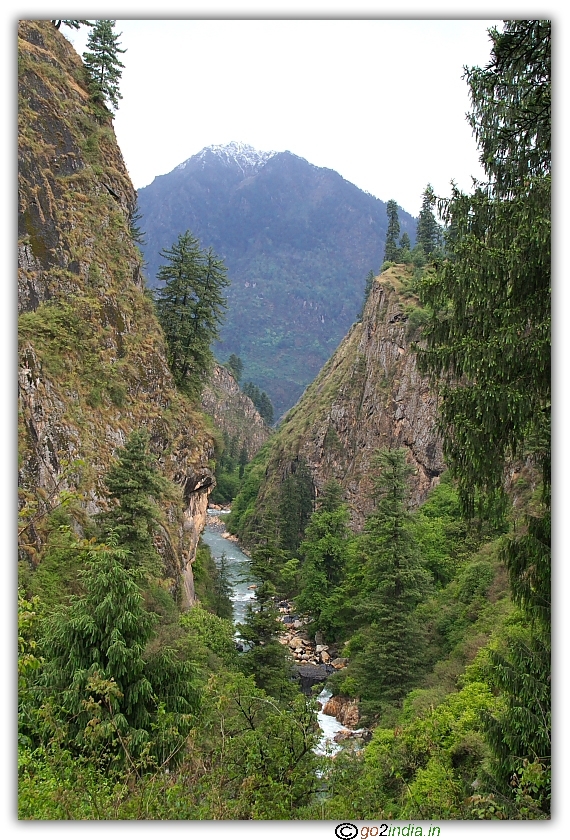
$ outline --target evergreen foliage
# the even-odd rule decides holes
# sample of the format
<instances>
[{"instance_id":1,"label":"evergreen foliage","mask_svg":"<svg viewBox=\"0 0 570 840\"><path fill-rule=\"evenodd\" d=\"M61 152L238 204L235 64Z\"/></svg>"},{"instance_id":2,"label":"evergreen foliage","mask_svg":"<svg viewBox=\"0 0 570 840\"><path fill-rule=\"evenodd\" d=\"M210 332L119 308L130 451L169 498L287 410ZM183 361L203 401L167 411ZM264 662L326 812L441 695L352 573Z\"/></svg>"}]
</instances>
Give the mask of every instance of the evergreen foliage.
<instances>
[{"instance_id":1,"label":"evergreen foliage","mask_svg":"<svg viewBox=\"0 0 570 840\"><path fill-rule=\"evenodd\" d=\"M300 546L302 561L300 579L300 591L295 601L298 610L312 619L312 626L326 633L332 629L321 617L330 593L341 583L347 558L351 536L348 526L350 515L347 506L341 503L340 486L335 482L329 482L324 489L319 507L312 515L306 528L304 538Z\"/></svg>"},{"instance_id":2,"label":"evergreen foliage","mask_svg":"<svg viewBox=\"0 0 570 840\"><path fill-rule=\"evenodd\" d=\"M505 701L495 714L488 712L484 717L484 731L493 751L485 786L503 799L509 817L515 816L518 809L517 793L521 794L524 784L522 780L525 767L531 762L540 768L540 784L529 804L534 805L534 818L542 812L543 818L550 813L551 715L550 637L519 626L510 627L505 650L490 649L486 677L491 688L501 693Z\"/></svg>"},{"instance_id":3,"label":"evergreen foliage","mask_svg":"<svg viewBox=\"0 0 570 840\"><path fill-rule=\"evenodd\" d=\"M440 229L435 217L432 209L436 201L436 197L430 184L428 184L422 196L422 205L418 219L416 238L416 244L421 246L426 257L431 257L439 246L440 238Z\"/></svg>"},{"instance_id":4,"label":"evergreen foliage","mask_svg":"<svg viewBox=\"0 0 570 840\"><path fill-rule=\"evenodd\" d=\"M402 699L418 679L422 668L423 637L414 614L415 608L425 595L429 587L430 579L421 563L412 528L412 518L407 508L409 494L407 479L412 470L405 462L405 449L379 450L374 459L376 474L374 481L375 508L366 521L363 549L366 557L366 577L357 610L358 622L367 625L354 664L353 673L357 683L357 693L363 701L363 708L371 709L370 702L377 709Z\"/></svg>"},{"instance_id":5,"label":"evergreen foliage","mask_svg":"<svg viewBox=\"0 0 570 840\"><path fill-rule=\"evenodd\" d=\"M127 51L119 47L119 35L114 32L116 20L97 20L89 34L86 51L83 55L84 65L89 79L91 94L96 101L106 101L115 111L118 107L119 101L122 97L119 87L119 83L124 67L118 56Z\"/></svg>"},{"instance_id":6,"label":"evergreen foliage","mask_svg":"<svg viewBox=\"0 0 570 840\"><path fill-rule=\"evenodd\" d=\"M98 520L106 536L113 533L119 545L127 551L126 562L156 573L159 569L159 557L155 547L153 538L161 523L162 518L158 504L167 494L172 495L174 488L158 471L156 462L149 450L149 436L145 430L135 430L129 437L123 449L119 450L116 461L111 465L105 478L105 483L110 506L108 511L99 515Z\"/></svg>"},{"instance_id":7,"label":"evergreen foliage","mask_svg":"<svg viewBox=\"0 0 570 840\"><path fill-rule=\"evenodd\" d=\"M304 458L300 457L291 466L291 470L282 482L279 489L279 514L280 520L279 527L281 548L290 553L295 553L299 547L313 509L314 487L311 472Z\"/></svg>"},{"instance_id":8,"label":"evergreen foliage","mask_svg":"<svg viewBox=\"0 0 570 840\"><path fill-rule=\"evenodd\" d=\"M469 118L481 149L481 158L488 180L467 196L454 187L451 199L439 203L446 226L446 259L422 285L421 293L434 312L426 329L427 349L420 351L420 365L439 381L445 456L458 480L463 508L472 515L477 491L490 512L503 502L505 473L512 459L529 456L542 471L542 509L515 526L515 534L505 542L504 553L514 597L531 629L529 640L514 638L505 651L492 654L488 678L503 694L505 710L486 719L493 756L492 787L508 799L507 811L524 807L533 818L548 811L550 764L550 400L550 21L541 20L505 20L503 33L491 29L492 53L488 67L466 70L473 109ZM530 797L520 779L530 777L532 766L540 780Z\"/></svg>"},{"instance_id":9,"label":"evergreen foliage","mask_svg":"<svg viewBox=\"0 0 570 840\"><path fill-rule=\"evenodd\" d=\"M105 734L112 739L118 733L131 741L133 746L139 746L147 737L153 700L153 690L145 672L144 649L153 632L154 619L145 609L134 571L126 568L125 550L116 546L104 546L91 551L90 560L83 574L84 595L71 598L69 605L61 607L50 616L43 646L46 663L43 679L68 721L69 737L80 746L88 743L92 710L88 703L90 695L104 698Z\"/></svg>"},{"instance_id":10,"label":"evergreen foliage","mask_svg":"<svg viewBox=\"0 0 570 840\"><path fill-rule=\"evenodd\" d=\"M289 660L285 647L279 643L278 637L281 632L281 626L278 620L279 613L275 605L276 588L268 581L263 579L257 586L254 603L248 604L244 624L238 624L239 635L250 646L243 657L243 666L246 673L253 676L257 686L278 700L291 699L296 691L289 675L292 664Z\"/></svg>"},{"instance_id":11,"label":"evergreen foliage","mask_svg":"<svg viewBox=\"0 0 570 840\"><path fill-rule=\"evenodd\" d=\"M261 391L253 382L249 381L243 384L242 392L251 399L259 413L268 425L272 425L274 418L274 409L270 399L265 391Z\"/></svg>"},{"instance_id":12,"label":"evergreen foliage","mask_svg":"<svg viewBox=\"0 0 570 840\"><path fill-rule=\"evenodd\" d=\"M468 512L473 512L474 490L479 489L492 499L502 494L505 461L530 450L543 471L545 486L549 485L550 365L550 92L549 23L542 21L508 21L502 34L492 29L493 53L489 68L467 71L473 105L471 121L482 150L481 159L490 180L467 196L454 187L451 199L440 203L447 227L446 248L449 257L420 287L421 298L430 305L433 315L424 331L429 346L419 353L420 365L438 379L442 399L441 414L446 459L459 480L462 498Z\"/></svg>"},{"instance_id":13,"label":"evergreen foliage","mask_svg":"<svg viewBox=\"0 0 570 840\"><path fill-rule=\"evenodd\" d=\"M142 215L139 209L138 203L137 203L129 218L129 229L132 240L139 246L146 244L146 235L139 223L142 221Z\"/></svg>"},{"instance_id":14,"label":"evergreen foliage","mask_svg":"<svg viewBox=\"0 0 570 840\"><path fill-rule=\"evenodd\" d=\"M398 240L400 233L400 225L398 215L398 206L395 200L388 200L387 207L388 224L386 236L384 256L384 262L398 262L400 251L398 247Z\"/></svg>"},{"instance_id":15,"label":"evergreen foliage","mask_svg":"<svg viewBox=\"0 0 570 840\"><path fill-rule=\"evenodd\" d=\"M211 249L201 251L199 241L187 230L170 249L165 249L160 255L168 261L159 269L158 277L165 285L155 293L157 314L165 335L169 365L178 386L189 395L197 397L210 372L214 360L210 345L218 336L218 328L223 319L226 302L223 291L229 284L224 263L216 257Z\"/></svg>"},{"instance_id":16,"label":"evergreen foliage","mask_svg":"<svg viewBox=\"0 0 570 840\"><path fill-rule=\"evenodd\" d=\"M243 362L241 358L235 354L232 353L229 357L226 366L230 371L234 377L239 384L243 371Z\"/></svg>"}]
</instances>

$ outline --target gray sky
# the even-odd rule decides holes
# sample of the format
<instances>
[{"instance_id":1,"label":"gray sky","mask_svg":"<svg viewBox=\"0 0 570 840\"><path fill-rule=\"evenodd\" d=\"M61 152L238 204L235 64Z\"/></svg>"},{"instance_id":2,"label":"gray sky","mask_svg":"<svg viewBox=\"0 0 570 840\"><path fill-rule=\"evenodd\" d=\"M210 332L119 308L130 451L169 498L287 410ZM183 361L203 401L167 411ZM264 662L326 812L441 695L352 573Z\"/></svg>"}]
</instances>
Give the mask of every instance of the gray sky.
<instances>
[{"instance_id":1,"label":"gray sky","mask_svg":"<svg viewBox=\"0 0 570 840\"><path fill-rule=\"evenodd\" d=\"M417 216L424 187L430 182L439 195L448 194L451 180L469 190L472 176L481 177L477 148L465 116L470 107L467 83L462 78L464 65L485 65L491 52L487 31L497 20L118 20L115 28L126 51L121 89L123 98L115 118L115 131L134 185L139 189L207 146L239 139L261 150L290 151L317 165L335 169L346 179L383 200L393 198L405 209ZM81 55L85 48L87 28L77 31L61 28Z\"/></svg>"}]
</instances>

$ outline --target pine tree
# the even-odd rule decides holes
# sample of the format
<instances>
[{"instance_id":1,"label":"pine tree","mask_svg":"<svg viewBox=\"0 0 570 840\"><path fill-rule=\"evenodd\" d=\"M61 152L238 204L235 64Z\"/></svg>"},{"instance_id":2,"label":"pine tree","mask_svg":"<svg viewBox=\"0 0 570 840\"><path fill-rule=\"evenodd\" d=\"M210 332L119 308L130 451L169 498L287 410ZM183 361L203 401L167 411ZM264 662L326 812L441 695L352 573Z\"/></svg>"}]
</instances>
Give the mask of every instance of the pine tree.
<instances>
[{"instance_id":1,"label":"pine tree","mask_svg":"<svg viewBox=\"0 0 570 840\"><path fill-rule=\"evenodd\" d=\"M76 19L73 20L69 19L67 20L53 20L51 21L54 25L56 29L59 29L62 24L71 28L75 29L79 29L81 25L92 26L94 25L88 20L84 20Z\"/></svg>"},{"instance_id":2,"label":"pine tree","mask_svg":"<svg viewBox=\"0 0 570 840\"><path fill-rule=\"evenodd\" d=\"M409 493L407 481L411 471L405 460L405 449L379 450L372 462L373 469L377 471L374 481L375 510L367 517L363 542L363 553L365 560L364 587L357 610L357 620L366 628L362 634L364 641L363 648L354 658L353 674L357 682L358 691L366 711L381 711L384 706L400 701L417 681L421 672L423 637L413 611L428 589L429 577L422 565L411 527L412 517L407 508Z\"/></svg>"},{"instance_id":3,"label":"pine tree","mask_svg":"<svg viewBox=\"0 0 570 840\"><path fill-rule=\"evenodd\" d=\"M124 66L117 56L127 51L119 47L119 34L114 33L115 20L97 20L90 33L87 44L87 51L83 54L84 64L90 83L91 93L94 99L106 101L115 111L118 107L119 99L123 99L118 86Z\"/></svg>"},{"instance_id":4,"label":"pine tree","mask_svg":"<svg viewBox=\"0 0 570 840\"><path fill-rule=\"evenodd\" d=\"M400 234L400 227L398 215L398 206L395 200L389 200L387 204L387 209L388 223L385 246L384 261L398 262L400 253L397 242Z\"/></svg>"},{"instance_id":5,"label":"pine tree","mask_svg":"<svg viewBox=\"0 0 570 840\"><path fill-rule=\"evenodd\" d=\"M244 475L245 468L249 460L247 448L245 442L244 443L240 451L239 458L239 478L242 479Z\"/></svg>"},{"instance_id":6,"label":"pine tree","mask_svg":"<svg viewBox=\"0 0 570 840\"><path fill-rule=\"evenodd\" d=\"M199 241L187 230L170 249L162 250L161 254L168 262L159 269L158 279L166 284L155 295L158 316L166 338L169 364L177 385L191 396L197 398L213 364L213 357L210 344L219 337L218 328L222 321L227 302L221 291L229 285L226 268L221 260L217 259L211 248L205 251L201 250Z\"/></svg>"},{"instance_id":7,"label":"pine tree","mask_svg":"<svg viewBox=\"0 0 570 840\"><path fill-rule=\"evenodd\" d=\"M103 697L107 708L110 739L117 730L124 736L139 734L139 741L147 738L140 731L149 729L153 690L146 676L143 652L152 634L154 622L152 617L145 609L137 582L137 573L126 568L126 550L104 546L91 551L90 561L83 575L84 596L72 597L69 605L61 608L49 619L46 631L45 654L46 663L44 679L49 690L55 692L62 709L67 714L70 737L82 745L88 736L88 724L92 715L86 703L90 695Z\"/></svg>"},{"instance_id":8,"label":"pine tree","mask_svg":"<svg viewBox=\"0 0 570 840\"><path fill-rule=\"evenodd\" d=\"M235 354L231 354L226 364L226 366L233 376L238 384L240 380L243 370L243 362L241 358Z\"/></svg>"},{"instance_id":9,"label":"pine tree","mask_svg":"<svg viewBox=\"0 0 570 840\"><path fill-rule=\"evenodd\" d=\"M463 508L471 516L475 509L475 492L479 493L481 513L490 512L504 497L505 475L515 457L531 458L542 473L542 508L518 524L504 551L513 597L531 631L530 640L517 638L492 659L490 681L503 692L504 711L486 723L494 758L496 787L515 800L521 764L539 759L547 779L550 769L550 451L550 309L551 23L547 20L505 20L503 32L491 29L492 51L488 66L466 70L473 108L469 119L476 136L488 182L478 184L469 196L454 188L451 199L440 203L446 225L446 259L422 286L421 295L434 314L423 332L428 347L420 353L420 367L439 380L445 457L458 480ZM540 793L540 807L548 810L547 793Z\"/></svg>"},{"instance_id":10,"label":"pine tree","mask_svg":"<svg viewBox=\"0 0 570 840\"><path fill-rule=\"evenodd\" d=\"M222 552L217 565L217 575L214 584L214 608L215 614L221 618L231 619L233 615L233 609L231 599L233 590L230 576L228 559L226 553Z\"/></svg>"},{"instance_id":11,"label":"pine tree","mask_svg":"<svg viewBox=\"0 0 570 840\"><path fill-rule=\"evenodd\" d=\"M169 490L170 484L158 471L155 460L149 450L149 434L143 430L135 430L128 438L124 448L119 451L104 480L110 507L108 511L99 515L98 520L105 534L113 533L121 548L128 550L128 562L148 571L159 572L160 560L154 545L153 537L162 520L158 503Z\"/></svg>"},{"instance_id":12,"label":"pine tree","mask_svg":"<svg viewBox=\"0 0 570 840\"><path fill-rule=\"evenodd\" d=\"M332 591L341 581L347 557L350 534L348 524L350 516L347 506L337 503L336 494L331 486L331 492L326 495L318 510L313 513L305 531L305 537L300 546L300 553L302 557L300 593L295 600L297 608L303 613L310 616L315 629L325 630L329 629L322 626L321 615L327 600Z\"/></svg>"},{"instance_id":13,"label":"pine tree","mask_svg":"<svg viewBox=\"0 0 570 840\"><path fill-rule=\"evenodd\" d=\"M81 576L85 594L73 597L49 617L46 623L43 648L45 667L41 678L42 698L50 698L51 711L65 728L64 745L99 754L101 760L128 763L146 749L160 763L166 760L189 728L189 715L196 710L198 697L194 684L194 665L178 657L175 650L163 642L159 649L149 652L147 645L153 635L157 617L146 610L138 583L141 578L140 571L128 568L127 551L113 544L111 539L110 545L91 548L88 564ZM166 730L156 724L160 706L170 719Z\"/></svg>"},{"instance_id":14,"label":"pine tree","mask_svg":"<svg viewBox=\"0 0 570 840\"><path fill-rule=\"evenodd\" d=\"M277 639L283 628L278 619L279 614L275 604L276 589L269 581L264 580L257 587L254 602L247 605L245 624L237 624L241 638L249 644L249 649L242 658L245 672L254 677L256 685L278 700L289 700L296 692L290 677L291 663L285 648Z\"/></svg>"},{"instance_id":15,"label":"pine tree","mask_svg":"<svg viewBox=\"0 0 570 840\"><path fill-rule=\"evenodd\" d=\"M259 413L268 425L273 424L274 414L274 410L273 405L269 397L265 391L262 391L259 398L257 406Z\"/></svg>"},{"instance_id":16,"label":"pine tree","mask_svg":"<svg viewBox=\"0 0 570 840\"><path fill-rule=\"evenodd\" d=\"M423 249L424 254L429 257L435 252L439 245L440 241L440 229L435 217L432 209L436 201L432 186L428 184L422 196L422 205L418 220L416 236L416 244L420 245Z\"/></svg>"},{"instance_id":17,"label":"pine tree","mask_svg":"<svg viewBox=\"0 0 570 840\"><path fill-rule=\"evenodd\" d=\"M291 470L281 484L279 494L279 521L280 545L286 552L293 553L298 549L313 509L314 486L311 472L304 458L300 457L291 464Z\"/></svg>"},{"instance_id":18,"label":"pine tree","mask_svg":"<svg viewBox=\"0 0 570 840\"><path fill-rule=\"evenodd\" d=\"M421 368L437 379L441 402L441 422L446 460L458 478L462 501L467 512L472 515L475 490L491 501L503 494L505 463L528 450L543 471L544 488L549 488L550 457L550 29L549 21L506 21L504 34L491 29L493 48L491 63L486 69L472 68L467 74L473 105L471 121L481 148L481 159L490 180L467 195L454 188L451 199L440 203L446 225L446 251L449 257L439 267L435 278L426 278L418 290L434 315L422 331L428 346L418 354Z\"/></svg>"}]
</instances>

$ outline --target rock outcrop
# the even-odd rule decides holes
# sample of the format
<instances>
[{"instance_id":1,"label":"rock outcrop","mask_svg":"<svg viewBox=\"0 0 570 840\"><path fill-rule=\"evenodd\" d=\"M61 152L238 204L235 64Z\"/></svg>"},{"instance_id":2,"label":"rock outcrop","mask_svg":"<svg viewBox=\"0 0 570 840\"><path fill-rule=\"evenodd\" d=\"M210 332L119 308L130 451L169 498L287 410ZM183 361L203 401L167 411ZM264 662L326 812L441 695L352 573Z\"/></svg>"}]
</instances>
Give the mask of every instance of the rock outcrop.
<instances>
[{"instance_id":1,"label":"rock outcrop","mask_svg":"<svg viewBox=\"0 0 570 840\"><path fill-rule=\"evenodd\" d=\"M209 381L203 391L201 401L203 411L211 416L217 428L226 433L229 439L235 439L236 450L240 452L244 445L250 461L270 436L271 430L255 407L251 399L242 392L232 374L223 366L216 363Z\"/></svg>"},{"instance_id":2,"label":"rock outcrop","mask_svg":"<svg viewBox=\"0 0 570 840\"><path fill-rule=\"evenodd\" d=\"M74 495L75 509L92 515L103 507L102 479L114 454L134 428L147 428L152 448L164 473L180 487L179 499L171 501L166 509L165 525L156 542L165 560L166 574L191 603L193 595L191 564L206 514L207 497L214 480L208 464L213 455L213 440L198 409L177 393L167 364L162 335L143 284L141 255L129 230L137 199L115 138L110 111L90 101L81 60L65 37L48 20L19 22L19 388L19 435L22 556L34 562L42 546L41 518L60 503L63 493Z\"/></svg>"},{"instance_id":3,"label":"rock outcrop","mask_svg":"<svg viewBox=\"0 0 570 840\"><path fill-rule=\"evenodd\" d=\"M359 723L359 713L357 701L351 699L340 695L330 697L323 709L323 714L335 717L344 727L353 728Z\"/></svg>"},{"instance_id":4,"label":"rock outcrop","mask_svg":"<svg viewBox=\"0 0 570 840\"><path fill-rule=\"evenodd\" d=\"M371 461L376 451L381 448L404 447L414 472L410 482L411 503L414 507L421 503L444 469L441 442L436 430L437 400L426 379L418 371L411 343L420 337L417 327L418 300L406 289L412 273L404 266L393 266L375 280L364 310L362 321L353 325L347 336L293 409L288 412L272 442L258 501L259 510L301 458L306 461L311 471L316 497L320 494L328 480L335 479L341 486L350 509L353 527L358 530L373 507Z\"/></svg>"}]
</instances>

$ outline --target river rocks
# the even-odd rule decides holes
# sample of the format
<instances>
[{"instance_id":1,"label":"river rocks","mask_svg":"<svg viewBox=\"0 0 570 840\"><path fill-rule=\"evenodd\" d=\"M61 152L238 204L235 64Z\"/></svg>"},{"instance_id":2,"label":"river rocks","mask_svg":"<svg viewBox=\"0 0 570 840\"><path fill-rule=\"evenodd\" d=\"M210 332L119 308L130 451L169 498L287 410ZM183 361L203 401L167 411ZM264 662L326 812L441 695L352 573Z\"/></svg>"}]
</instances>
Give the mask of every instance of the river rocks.
<instances>
[{"instance_id":1,"label":"river rocks","mask_svg":"<svg viewBox=\"0 0 570 840\"><path fill-rule=\"evenodd\" d=\"M356 730L343 729L336 733L333 738L334 742L339 743L343 743L349 741L353 742L354 746L359 747L369 743L372 737L372 732L364 727L360 729Z\"/></svg>"},{"instance_id":2,"label":"river rocks","mask_svg":"<svg viewBox=\"0 0 570 840\"><path fill-rule=\"evenodd\" d=\"M358 706L356 702L347 697L341 696L332 696L323 708L323 713L334 717L345 726L352 728L357 725L359 718Z\"/></svg>"},{"instance_id":3,"label":"river rocks","mask_svg":"<svg viewBox=\"0 0 570 840\"><path fill-rule=\"evenodd\" d=\"M348 664L348 659L346 658L339 657L332 660L331 664L334 669L339 670L345 668Z\"/></svg>"},{"instance_id":4,"label":"river rocks","mask_svg":"<svg viewBox=\"0 0 570 840\"><path fill-rule=\"evenodd\" d=\"M316 665L308 663L306 664L301 664L295 669L296 675L300 682L301 689L305 695L310 696L312 687L325 682L329 675L333 670L330 666L324 665Z\"/></svg>"}]
</instances>

